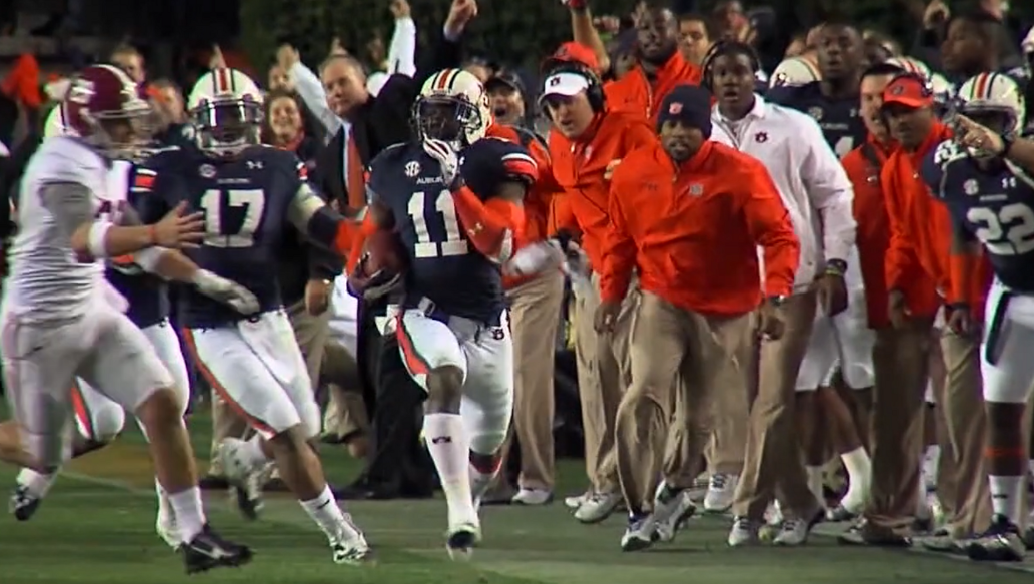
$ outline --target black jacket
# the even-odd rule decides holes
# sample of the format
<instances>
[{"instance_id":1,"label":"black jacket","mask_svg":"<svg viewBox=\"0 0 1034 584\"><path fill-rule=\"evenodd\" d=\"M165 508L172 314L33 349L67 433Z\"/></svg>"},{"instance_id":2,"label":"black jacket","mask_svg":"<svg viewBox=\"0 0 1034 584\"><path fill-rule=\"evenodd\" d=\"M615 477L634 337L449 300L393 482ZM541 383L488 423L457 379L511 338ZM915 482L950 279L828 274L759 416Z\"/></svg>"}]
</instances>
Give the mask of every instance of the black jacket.
<instances>
[{"instance_id":1,"label":"black jacket","mask_svg":"<svg viewBox=\"0 0 1034 584\"><path fill-rule=\"evenodd\" d=\"M356 109L350 117L351 129L361 161L365 167L384 149L393 144L409 140L412 136L411 109L424 81L438 70L459 66L462 58L460 44L440 37L438 41L422 53L415 75L411 77L400 74L393 74L378 93ZM328 143L319 157L317 165L320 170L322 192L331 200L339 200L344 210L348 202L347 184L343 172L345 132L342 128Z\"/></svg>"}]
</instances>

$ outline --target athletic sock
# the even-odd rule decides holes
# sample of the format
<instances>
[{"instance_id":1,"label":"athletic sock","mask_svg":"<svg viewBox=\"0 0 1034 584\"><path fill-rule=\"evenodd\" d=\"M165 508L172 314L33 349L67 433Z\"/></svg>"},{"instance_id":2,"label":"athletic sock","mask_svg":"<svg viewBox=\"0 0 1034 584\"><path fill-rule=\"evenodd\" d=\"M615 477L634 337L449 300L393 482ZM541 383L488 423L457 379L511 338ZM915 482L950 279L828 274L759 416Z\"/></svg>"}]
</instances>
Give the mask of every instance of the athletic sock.
<instances>
[{"instance_id":1,"label":"athletic sock","mask_svg":"<svg viewBox=\"0 0 1034 584\"><path fill-rule=\"evenodd\" d=\"M427 448L437 470L448 507L448 524L451 526L463 523L477 523L477 517L472 498L469 467L469 448L462 419L459 414L432 413L425 415L423 427Z\"/></svg>"},{"instance_id":2,"label":"athletic sock","mask_svg":"<svg viewBox=\"0 0 1034 584\"><path fill-rule=\"evenodd\" d=\"M158 521L163 525L167 525L174 524L175 520L175 513L168 495L160 484L156 477L155 482L155 490L158 501Z\"/></svg>"},{"instance_id":3,"label":"athletic sock","mask_svg":"<svg viewBox=\"0 0 1034 584\"><path fill-rule=\"evenodd\" d=\"M1000 515L1007 518L1014 525L1024 525L1022 514L1022 502L1026 489L1025 476L1012 476L990 475L989 480L993 511L995 515Z\"/></svg>"},{"instance_id":4,"label":"athletic sock","mask_svg":"<svg viewBox=\"0 0 1034 584\"><path fill-rule=\"evenodd\" d=\"M197 486L175 493L169 493L168 497L178 528L181 541L188 543L202 531L207 521L204 512L201 491Z\"/></svg>"},{"instance_id":5,"label":"athletic sock","mask_svg":"<svg viewBox=\"0 0 1034 584\"><path fill-rule=\"evenodd\" d=\"M869 494L871 478L871 461L863 446L844 454L841 458L849 476L849 487L841 503L846 508L851 511L860 511Z\"/></svg>"},{"instance_id":6,"label":"athletic sock","mask_svg":"<svg viewBox=\"0 0 1034 584\"><path fill-rule=\"evenodd\" d=\"M350 540L358 536L359 532L339 507L334 496L329 487L325 485L321 493L314 499L299 502L301 506L327 536L331 541Z\"/></svg>"},{"instance_id":7,"label":"athletic sock","mask_svg":"<svg viewBox=\"0 0 1034 584\"><path fill-rule=\"evenodd\" d=\"M480 500L488 490L499 471L501 461L501 457L493 457L491 468L479 467L472 463L469 466L470 487L473 500L476 502Z\"/></svg>"},{"instance_id":8,"label":"athletic sock","mask_svg":"<svg viewBox=\"0 0 1034 584\"><path fill-rule=\"evenodd\" d=\"M44 474L27 468L23 468L18 475L16 479L18 485L26 487L34 496L41 499L45 497L55 482L58 474Z\"/></svg>"}]
</instances>

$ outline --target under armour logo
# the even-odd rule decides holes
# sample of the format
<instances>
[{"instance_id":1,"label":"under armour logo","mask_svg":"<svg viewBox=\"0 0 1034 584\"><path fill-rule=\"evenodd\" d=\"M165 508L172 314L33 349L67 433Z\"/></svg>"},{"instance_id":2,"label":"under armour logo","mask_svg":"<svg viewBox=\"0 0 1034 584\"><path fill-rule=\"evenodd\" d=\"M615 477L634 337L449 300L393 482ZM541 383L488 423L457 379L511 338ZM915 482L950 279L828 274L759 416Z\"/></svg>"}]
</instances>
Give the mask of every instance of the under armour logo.
<instances>
[{"instance_id":1,"label":"under armour logo","mask_svg":"<svg viewBox=\"0 0 1034 584\"><path fill-rule=\"evenodd\" d=\"M247 167L250 170L262 169L264 164L260 161L256 161L250 160L246 161Z\"/></svg>"}]
</instances>

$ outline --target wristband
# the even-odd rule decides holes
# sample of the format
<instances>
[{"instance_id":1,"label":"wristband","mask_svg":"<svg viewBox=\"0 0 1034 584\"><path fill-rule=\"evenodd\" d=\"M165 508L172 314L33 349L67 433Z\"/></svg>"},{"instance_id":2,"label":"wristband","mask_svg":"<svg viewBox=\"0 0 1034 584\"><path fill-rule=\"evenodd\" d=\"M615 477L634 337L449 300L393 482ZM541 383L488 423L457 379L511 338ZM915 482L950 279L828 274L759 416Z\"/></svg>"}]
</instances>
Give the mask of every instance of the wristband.
<instances>
[{"instance_id":1,"label":"wristband","mask_svg":"<svg viewBox=\"0 0 1034 584\"><path fill-rule=\"evenodd\" d=\"M834 258L827 261L825 270L825 274L836 276L844 276L847 268L847 263L846 261Z\"/></svg>"},{"instance_id":2,"label":"wristband","mask_svg":"<svg viewBox=\"0 0 1034 584\"><path fill-rule=\"evenodd\" d=\"M155 224L149 224L148 227L148 236L149 243L152 247L157 244L157 233Z\"/></svg>"},{"instance_id":3,"label":"wristband","mask_svg":"<svg viewBox=\"0 0 1034 584\"><path fill-rule=\"evenodd\" d=\"M108 230L114 225L110 221L100 220L93 223L89 229L88 240L88 248L93 258L98 259L107 257L106 235Z\"/></svg>"},{"instance_id":4,"label":"wristband","mask_svg":"<svg viewBox=\"0 0 1034 584\"><path fill-rule=\"evenodd\" d=\"M133 261L145 271L151 273L155 273L157 265L165 251L165 248L155 246L151 246L138 251L133 254Z\"/></svg>"}]
</instances>

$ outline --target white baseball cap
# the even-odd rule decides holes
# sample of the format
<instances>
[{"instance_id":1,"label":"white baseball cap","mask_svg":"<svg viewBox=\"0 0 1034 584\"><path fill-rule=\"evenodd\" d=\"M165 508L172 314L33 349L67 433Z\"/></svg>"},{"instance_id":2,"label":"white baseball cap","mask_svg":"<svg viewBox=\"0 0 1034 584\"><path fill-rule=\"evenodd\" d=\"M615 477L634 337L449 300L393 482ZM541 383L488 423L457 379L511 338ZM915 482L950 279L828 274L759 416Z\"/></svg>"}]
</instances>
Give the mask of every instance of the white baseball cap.
<instances>
[{"instance_id":1,"label":"white baseball cap","mask_svg":"<svg viewBox=\"0 0 1034 584\"><path fill-rule=\"evenodd\" d=\"M574 96L588 89L590 85L589 80L582 74L571 72L559 72L548 77L545 82L542 94L539 100L540 102L546 98L553 95L560 95L568 97Z\"/></svg>"}]
</instances>

